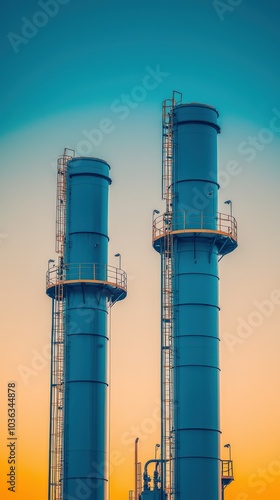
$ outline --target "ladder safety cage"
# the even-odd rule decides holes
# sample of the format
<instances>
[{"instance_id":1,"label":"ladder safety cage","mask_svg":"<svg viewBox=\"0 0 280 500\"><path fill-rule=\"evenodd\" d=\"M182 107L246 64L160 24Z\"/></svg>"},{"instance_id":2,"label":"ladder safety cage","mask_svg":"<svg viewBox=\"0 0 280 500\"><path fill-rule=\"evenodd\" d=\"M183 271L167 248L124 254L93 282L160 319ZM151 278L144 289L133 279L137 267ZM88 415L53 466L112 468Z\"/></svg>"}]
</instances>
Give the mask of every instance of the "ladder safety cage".
<instances>
[{"instance_id":1,"label":"ladder safety cage","mask_svg":"<svg viewBox=\"0 0 280 500\"><path fill-rule=\"evenodd\" d=\"M63 496L63 429L64 407L64 318L64 281L63 283L64 269L65 233L66 229L66 173L68 161L75 156L75 151L65 148L62 156L58 158L57 167L57 189L56 212L56 247L55 249L58 254L57 278L53 303L53 308L51 349L52 353L51 360L51 385L50 434L49 467L49 492L48 496L49 500L62 500Z\"/></svg>"},{"instance_id":2,"label":"ladder safety cage","mask_svg":"<svg viewBox=\"0 0 280 500\"><path fill-rule=\"evenodd\" d=\"M64 150L64 154L58 158L57 163L57 186L56 209L56 245L55 249L59 256L63 257L64 255L65 233L66 229L66 176L67 162L75 156L75 151L65 148Z\"/></svg>"},{"instance_id":3,"label":"ladder safety cage","mask_svg":"<svg viewBox=\"0 0 280 500\"><path fill-rule=\"evenodd\" d=\"M173 108L182 101L182 94L173 90L172 99L165 100L163 103L162 116L162 197L166 202L166 209L164 217L165 234L163 248L161 254L161 342L161 435L162 458L163 460L162 467L162 488L166 491L168 500L174 499L173 476L174 452L174 419L173 415L174 411L173 404L174 398L173 377L174 355L174 313L173 309L174 305L173 274L174 275L172 222L172 200L173 196L174 162L173 119Z\"/></svg>"}]
</instances>

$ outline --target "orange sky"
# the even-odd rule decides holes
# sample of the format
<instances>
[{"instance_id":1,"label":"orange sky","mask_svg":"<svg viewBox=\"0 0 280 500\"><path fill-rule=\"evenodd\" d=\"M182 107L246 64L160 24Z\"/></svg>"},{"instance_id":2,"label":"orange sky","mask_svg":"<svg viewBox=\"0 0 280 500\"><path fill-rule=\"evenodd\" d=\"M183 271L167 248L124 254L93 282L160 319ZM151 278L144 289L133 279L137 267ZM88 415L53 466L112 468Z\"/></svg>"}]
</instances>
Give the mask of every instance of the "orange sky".
<instances>
[{"instance_id":1,"label":"orange sky","mask_svg":"<svg viewBox=\"0 0 280 500\"><path fill-rule=\"evenodd\" d=\"M231 442L236 481L226 491L226 500L274 500L279 498L280 482L279 419L280 415L279 384L279 331L280 309L275 290L280 290L278 256L280 238L278 228L278 195L279 171L275 167L276 149L271 148L260 161L245 170L220 192L221 202L230 197L234 200L234 212L239 224L239 248L220 262L221 406L222 445ZM6 388L9 381L17 381L17 489L13 497L17 500L47 500L48 423L49 411L49 348L51 317L51 302L45 294L45 273L48 259L54 257L55 175L49 157L42 159L40 150L35 148L30 155L22 130L21 151L8 149L3 157L11 167L2 179L1 198L6 216L2 221L2 232L7 235L1 242L1 325L0 354L1 358L0 407L1 438L0 443L1 476L0 499L7 500L11 498L5 483L7 471L7 415ZM135 154L135 148L140 148L135 134L123 160L119 142L115 141L110 154L117 159L112 166L113 182L110 193L110 264L115 265L114 253L121 252L123 268L127 271L129 292L126 300L114 306L112 311L111 426L111 500L127 499L129 489L133 489L133 440L139 435L139 458L143 464L154 455L154 448L159 439L158 403L159 393L159 362L160 266L159 257L151 247L151 216L153 208L163 208L160 199L160 137L155 145L148 162L144 164ZM219 141L221 159L234 156L238 135L230 140L227 136ZM264 162L271 165L271 179L262 168ZM36 128L26 131L26 137L36 133ZM21 139L16 134L10 139L17 143ZM227 459L227 450L223 450L223 457ZM16 176L11 175L13 164ZM148 144L150 131L146 131Z\"/></svg>"}]
</instances>

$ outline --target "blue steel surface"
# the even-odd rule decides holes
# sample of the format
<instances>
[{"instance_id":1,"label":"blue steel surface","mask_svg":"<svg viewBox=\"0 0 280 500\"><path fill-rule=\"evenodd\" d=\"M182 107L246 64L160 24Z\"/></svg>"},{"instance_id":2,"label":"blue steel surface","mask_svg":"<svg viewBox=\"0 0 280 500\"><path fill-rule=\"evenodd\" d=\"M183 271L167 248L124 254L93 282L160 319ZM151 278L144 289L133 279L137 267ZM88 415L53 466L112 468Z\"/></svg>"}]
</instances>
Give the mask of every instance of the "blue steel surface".
<instances>
[{"instance_id":1,"label":"blue steel surface","mask_svg":"<svg viewBox=\"0 0 280 500\"><path fill-rule=\"evenodd\" d=\"M107 347L108 343L107 324L107 304L109 293L100 287L85 283L65 284L65 394L64 441L63 500L80 497L86 495L87 500L104 500L108 478L107 473L106 431L108 382L107 377ZM93 274L91 263L107 267L108 251L108 190L110 182L108 164L102 160L87 158L74 158L68 162L67 173L67 200L65 256L66 281L77 279L77 268L74 264L79 263L82 267L82 279L92 279Z\"/></svg>"},{"instance_id":2,"label":"blue steel surface","mask_svg":"<svg viewBox=\"0 0 280 500\"><path fill-rule=\"evenodd\" d=\"M108 253L108 191L110 182L109 173L110 166L101 160L84 158L74 158L68 162L67 171L67 185L66 238L65 263L94 263L103 264L107 263Z\"/></svg>"},{"instance_id":3,"label":"blue steel surface","mask_svg":"<svg viewBox=\"0 0 280 500\"><path fill-rule=\"evenodd\" d=\"M155 219L153 236L155 249L160 252L164 252L164 240L168 231L173 232L173 276L172 280L174 331L174 364L173 369L174 397L174 485L174 500L219 500L221 492L219 445L220 433L219 408L219 345L218 256L228 253L237 247L236 221L231 217L218 214L217 135L221 130L217 122L218 112L210 106L197 103L175 105L173 112L173 154L174 160L172 172L172 215L168 213Z\"/></svg>"},{"instance_id":4,"label":"blue steel surface","mask_svg":"<svg viewBox=\"0 0 280 500\"><path fill-rule=\"evenodd\" d=\"M197 234L195 244L192 238L184 237L174 238L174 276L173 280L174 300L174 405L175 449L174 486L176 500L184 500L188 498L195 500L218 500L220 496L220 482L219 439L220 435L219 412L219 370L218 307L218 248L214 245L210 252L209 241ZM176 214L186 210L193 216L195 227L197 214L208 220L208 229L216 229L217 225L218 183L217 178L217 135L219 131L216 109L193 104L174 107L174 155L175 161L173 173L173 209Z\"/></svg>"}]
</instances>

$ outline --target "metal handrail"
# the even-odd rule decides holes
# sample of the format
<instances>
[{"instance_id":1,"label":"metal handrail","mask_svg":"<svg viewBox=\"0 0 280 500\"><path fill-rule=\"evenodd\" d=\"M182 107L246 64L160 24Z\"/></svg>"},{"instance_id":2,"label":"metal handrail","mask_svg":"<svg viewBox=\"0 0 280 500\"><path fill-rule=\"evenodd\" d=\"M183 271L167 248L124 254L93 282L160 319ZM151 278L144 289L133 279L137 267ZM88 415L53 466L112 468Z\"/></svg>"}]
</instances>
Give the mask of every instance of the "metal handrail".
<instances>
[{"instance_id":1,"label":"metal handrail","mask_svg":"<svg viewBox=\"0 0 280 500\"><path fill-rule=\"evenodd\" d=\"M233 461L231 460L222 460L221 462L222 468L221 475L222 477L226 477L230 478L233 477Z\"/></svg>"},{"instance_id":2,"label":"metal handrail","mask_svg":"<svg viewBox=\"0 0 280 500\"><path fill-rule=\"evenodd\" d=\"M173 233L180 232L195 232L199 230L225 234L229 236L237 242L237 223L235 218L230 215L217 212L216 214L210 212L198 211L196 212L188 210L183 210L178 212L172 212L166 213L155 218L153 222L153 241L157 239L165 236L168 231Z\"/></svg>"},{"instance_id":3,"label":"metal handrail","mask_svg":"<svg viewBox=\"0 0 280 500\"><path fill-rule=\"evenodd\" d=\"M67 283L67 281L89 281L107 283L117 288L121 288L127 292L127 275L123 270L106 264L90 263L72 263L70 264L65 264L62 266L53 266L47 271L46 278L46 287L47 289L62 283Z\"/></svg>"}]
</instances>

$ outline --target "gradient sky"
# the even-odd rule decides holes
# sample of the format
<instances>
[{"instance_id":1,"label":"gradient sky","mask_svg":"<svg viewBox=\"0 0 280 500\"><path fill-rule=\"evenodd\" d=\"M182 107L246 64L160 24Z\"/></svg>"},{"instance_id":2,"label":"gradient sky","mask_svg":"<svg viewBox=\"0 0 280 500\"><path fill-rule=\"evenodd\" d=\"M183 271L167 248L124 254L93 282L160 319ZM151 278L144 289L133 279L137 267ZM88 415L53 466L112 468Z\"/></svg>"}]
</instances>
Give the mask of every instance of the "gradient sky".
<instances>
[{"instance_id":1,"label":"gradient sky","mask_svg":"<svg viewBox=\"0 0 280 500\"><path fill-rule=\"evenodd\" d=\"M222 203L230 197L239 226L239 246L236 252L222 260L220 265L221 401L222 444L231 443L235 467L235 481L226 492L226 500L275 500L280 498L280 430L279 363L280 341L279 191L280 99L279 31L280 7L275 1L245 0L210 1L202 0L172 1L52 0L52 14L41 14L46 1L12 0L0 6L1 102L0 138L1 172L0 253L1 257L0 416L0 500L11 499L5 482L8 470L6 388L10 380L17 382L17 488L14 500L47 500L49 373L49 352L51 304L45 293L45 273L48 259L54 257L56 159L66 146L84 154L105 158L111 165L112 183L110 193L110 265L117 265L114 253L121 252L123 268L128 272L129 295L125 301L114 306L112 313L111 428L111 500L126 500L133 485L133 440L139 435L139 458L143 463L153 457L155 444L159 439L158 399L159 395L160 260L151 247L151 215L154 208L162 209L161 192L161 104L175 89L183 93L184 102L197 101L211 104L219 110L222 133L219 137L220 211L227 212L229 207ZM143 90L143 82L149 81L149 89ZM148 76L157 71L157 77Z\"/></svg>"}]
</instances>

